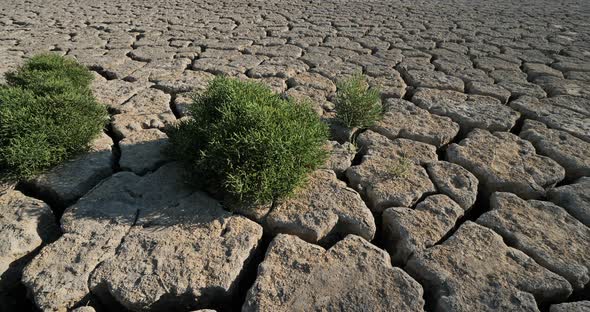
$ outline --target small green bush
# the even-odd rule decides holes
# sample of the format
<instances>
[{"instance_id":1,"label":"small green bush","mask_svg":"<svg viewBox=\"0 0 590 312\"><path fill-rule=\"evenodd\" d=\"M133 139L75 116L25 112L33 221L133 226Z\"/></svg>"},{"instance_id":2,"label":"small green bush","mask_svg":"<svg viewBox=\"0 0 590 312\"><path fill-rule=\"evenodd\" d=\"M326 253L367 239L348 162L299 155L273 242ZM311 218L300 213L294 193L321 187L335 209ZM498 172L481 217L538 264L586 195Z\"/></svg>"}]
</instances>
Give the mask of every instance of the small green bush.
<instances>
[{"instance_id":1,"label":"small green bush","mask_svg":"<svg viewBox=\"0 0 590 312\"><path fill-rule=\"evenodd\" d=\"M41 54L30 58L18 71L5 74L9 86L16 86L33 91L37 94L41 95L75 92L86 94L91 94L89 86L93 79L91 72L85 67L79 64L74 60L63 57L56 54Z\"/></svg>"},{"instance_id":2,"label":"small green bush","mask_svg":"<svg viewBox=\"0 0 590 312\"><path fill-rule=\"evenodd\" d=\"M6 179L26 179L47 169L86 150L89 144L102 130L108 120L108 114L105 107L96 103L89 86L93 77L87 69L73 61L57 55L43 54L32 58L15 72L6 75L8 85L0 87L0 176Z\"/></svg>"},{"instance_id":3,"label":"small green bush","mask_svg":"<svg viewBox=\"0 0 590 312\"><path fill-rule=\"evenodd\" d=\"M323 124L308 103L298 103L283 99L264 85L222 77L216 77L202 94L195 96L194 101L189 107L191 118L168 129L170 143L170 152L177 158L187 163L193 175L192 180L197 184L222 191L228 201L235 203L251 205L268 203L273 200L288 195L305 180L306 175L324 162L328 154L323 147L328 136L327 126Z\"/></svg>"},{"instance_id":4,"label":"small green bush","mask_svg":"<svg viewBox=\"0 0 590 312\"><path fill-rule=\"evenodd\" d=\"M343 125L350 128L356 128L354 127L365 128L371 126L382 117L383 111L380 95L380 91L376 88L370 87L365 78L362 74L358 73L345 80L337 82L337 89L335 101L336 120Z\"/></svg>"}]
</instances>

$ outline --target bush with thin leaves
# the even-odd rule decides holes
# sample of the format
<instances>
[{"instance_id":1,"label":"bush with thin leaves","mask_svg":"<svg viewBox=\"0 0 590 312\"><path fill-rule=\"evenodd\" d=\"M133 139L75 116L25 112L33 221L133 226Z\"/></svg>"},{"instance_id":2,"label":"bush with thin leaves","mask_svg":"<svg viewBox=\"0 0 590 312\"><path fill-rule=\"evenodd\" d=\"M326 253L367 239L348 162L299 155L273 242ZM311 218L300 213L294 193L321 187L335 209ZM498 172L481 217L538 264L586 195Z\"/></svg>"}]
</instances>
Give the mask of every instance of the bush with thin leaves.
<instances>
[{"instance_id":1,"label":"bush with thin leaves","mask_svg":"<svg viewBox=\"0 0 590 312\"><path fill-rule=\"evenodd\" d=\"M44 54L33 57L15 72L6 75L7 85L0 86L0 175L4 180L27 179L80 153L86 151L91 141L99 135L108 120L108 114L105 107L97 103L92 94L89 86L93 76L86 68L72 60L53 54Z\"/></svg>"},{"instance_id":2,"label":"bush with thin leaves","mask_svg":"<svg viewBox=\"0 0 590 312\"><path fill-rule=\"evenodd\" d=\"M9 86L17 86L21 88L29 90L39 95L59 94L75 92L85 94L91 94L89 86L93 79L92 73L85 67L77 63L75 60L63 57L56 54L41 54L31 58L21 67L17 71L6 73L6 79Z\"/></svg>"},{"instance_id":3,"label":"bush with thin leaves","mask_svg":"<svg viewBox=\"0 0 590 312\"><path fill-rule=\"evenodd\" d=\"M188 107L191 118L183 121L168 129L171 154L188 165L191 181L204 187L221 191L227 201L246 206L268 203L292 193L295 188L303 183L307 174L325 162L327 154L323 147L328 137L327 127L320 120L308 103L299 103L283 99L265 86L258 83L241 81L224 77L216 77L209 85L206 91L194 97L194 102Z\"/></svg>"},{"instance_id":4,"label":"bush with thin leaves","mask_svg":"<svg viewBox=\"0 0 590 312\"><path fill-rule=\"evenodd\" d=\"M352 128L366 128L371 126L382 117L383 111L380 95L380 91L376 88L370 87L365 77L362 74L358 73L347 79L338 82L335 102L336 120L345 127Z\"/></svg>"}]
</instances>

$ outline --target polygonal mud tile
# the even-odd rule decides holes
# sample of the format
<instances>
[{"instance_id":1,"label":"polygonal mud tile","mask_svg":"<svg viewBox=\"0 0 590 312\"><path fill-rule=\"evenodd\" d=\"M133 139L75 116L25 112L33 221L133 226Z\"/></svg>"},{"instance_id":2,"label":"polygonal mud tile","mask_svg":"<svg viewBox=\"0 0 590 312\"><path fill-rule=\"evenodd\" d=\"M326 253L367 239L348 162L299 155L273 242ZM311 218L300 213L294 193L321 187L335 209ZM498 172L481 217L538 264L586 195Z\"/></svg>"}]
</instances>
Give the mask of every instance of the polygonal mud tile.
<instances>
[{"instance_id":1,"label":"polygonal mud tile","mask_svg":"<svg viewBox=\"0 0 590 312\"><path fill-rule=\"evenodd\" d=\"M531 142L535 148L537 153L551 158L565 168L567 178L574 179L584 176L590 176L590 143L580 139L564 131L552 129L550 129L543 123L531 120L526 120L520 133L520 137Z\"/></svg>"},{"instance_id":2,"label":"polygonal mud tile","mask_svg":"<svg viewBox=\"0 0 590 312\"><path fill-rule=\"evenodd\" d=\"M262 227L242 217L235 217L221 209L220 204L201 193L191 193L182 183L182 169L176 164L169 164L142 179L131 173L119 173L104 182L65 213L62 222L66 234L55 243L42 250L41 254L26 269L24 281L34 296L35 302L40 308L61 310L72 306L88 295L90 290L101 296L107 291L121 304L133 310L156 309L162 302L168 307L200 306L212 302L223 302L233 295L242 266L246 264L262 235ZM187 262L194 261L202 266L190 266L190 271L185 271ZM168 296L173 286L178 297ZM166 265L153 267L143 265L161 263ZM195 249L194 242L201 242L200 248ZM175 261L179 261L183 265L174 266ZM94 269L101 262L99 269ZM168 277L164 282L162 276Z\"/></svg>"},{"instance_id":3,"label":"polygonal mud tile","mask_svg":"<svg viewBox=\"0 0 590 312\"><path fill-rule=\"evenodd\" d=\"M543 267L522 252L505 245L501 236L489 229L471 222L467 221L447 240L441 244L427 249L422 253L417 253L412 256L404 269L414 277L429 291L434 300L435 309L442 311L538 311L536 298L541 298L550 302L567 298L573 290L567 280Z\"/></svg>"},{"instance_id":4,"label":"polygonal mud tile","mask_svg":"<svg viewBox=\"0 0 590 312\"><path fill-rule=\"evenodd\" d=\"M490 131L505 131L511 129L519 118L520 114L511 108L501 104L498 99L486 96L464 94L459 92L446 90L424 89L418 89L412 98L412 102L431 113L449 117L460 125L462 133L466 133L475 128L486 129Z\"/></svg>"},{"instance_id":5,"label":"polygonal mud tile","mask_svg":"<svg viewBox=\"0 0 590 312\"><path fill-rule=\"evenodd\" d=\"M590 177L583 177L572 184L550 189L547 194L549 200L566 209L571 215L575 217L583 223L590 227L590 193L587 191L590 190Z\"/></svg>"},{"instance_id":6,"label":"polygonal mud tile","mask_svg":"<svg viewBox=\"0 0 590 312\"><path fill-rule=\"evenodd\" d=\"M445 161L436 161L428 164L426 169L431 179L435 185L438 191L448 196L458 204L462 209L466 211L470 209L476 201L478 192L478 186L479 182L475 176L466 169L456 164Z\"/></svg>"},{"instance_id":7,"label":"polygonal mud tile","mask_svg":"<svg viewBox=\"0 0 590 312\"><path fill-rule=\"evenodd\" d=\"M551 128L565 131L587 142L590 142L590 115L582 113L575 109L564 108L564 104L558 106L555 102L548 99L540 100L531 97L523 96L508 104L527 118L536 120L544 123Z\"/></svg>"},{"instance_id":8,"label":"polygonal mud tile","mask_svg":"<svg viewBox=\"0 0 590 312\"><path fill-rule=\"evenodd\" d=\"M575 290L582 289L590 280L590 233L590 229L567 213L564 209L549 202L533 200L526 201L511 193L500 193L493 193L490 201L491 211L484 214L478 218L476 222L491 228L504 237L508 244L524 252L540 264L554 272L559 274L568 280Z\"/></svg>"},{"instance_id":9,"label":"polygonal mud tile","mask_svg":"<svg viewBox=\"0 0 590 312\"><path fill-rule=\"evenodd\" d=\"M292 197L280 203L266 216L264 223L272 233L283 233L295 235L309 242L315 243L337 234L342 236L348 234L355 234L372 241L376 230L374 220L370 210L366 206L358 193L352 189L347 187L345 183L337 179L335 173L329 170L318 170L311 174L306 185L297 191Z\"/></svg>"},{"instance_id":10,"label":"polygonal mud tile","mask_svg":"<svg viewBox=\"0 0 590 312\"><path fill-rule=\"evenodd\" d=\"M513 192L524 198L539 198L545 196L545 190L563 179L565 175L565 170L550 158L536 154L534 148L530 142L521 139L516 135L506 132L499 132L491 133L485 130L476 129L458 144L451 144L447 150L447 157L450 162L456 163L464 167L474 174L480 182L481 189L488 194L498 191L508 191Z\"/></svg>"},{"instance_id":11,"label":"polygonal mud tile","mask_svg":"<svg viewBox=\"0 0 590 312\"><path fill-rule=\"evenodd\" d=\"M19 282L23 267L30 259L29 255L42 245L49 243L59 235L59 229L52 211L50 207L42 201L26 196L20 192L15 190L8 190L0 194L0 291L6 290L14 286Z\"/></svg>"},{"instance_id":12,"label":"polygonal mud tile","mask_svg":"<svg viewBox=\"0 0 590 312\"><path fill-rule=\"evenodd\" d=\"M370 307L372 311L422 311L424 304L421 286L401 269L392 267L387 253L377 248L358 236L350 235L327 250L305 242L294 236L280 234L272 241L266 253L265 259L259 266L257 279L249 291L242 311L278 311L309 310L320 311L334 309L349 311Z\"/></svg>"},{"instance_id":13,"label":"polygonal mud tile","mask_svg":"<svg viewBox=\"0 0 590 312\"><path fill-rule=\"evenodd\" d=\"M391 139L400 138L410 139L440 147L449 143L459 132L459 125L453 122L450 118L431 114L428 111L416 106L410 102L400 99L387 99L385 102L385 111L383 117L370 129Z\"/></svg>"},{"instance_id":14,"label":"polygonal mud tile","mask_svg":"<svg viewBox=\"0 0 590 312\"><path fill-rule=\"evenodd\" d=\"M425 249L431 247L441 239L454 227L456 222L464 213L463 209L456 203L446 195L439 194L429 196L424 200L417 204L415 209L400 207L389 208L384 211L382 217L383 221L382 236L385 248L389 251L395 263L405 263L410 256L417 252L421 252Z\"/></svg>"},{"instance_id":15,"label":"polygonal mud tile","mask_svg":"<svg viewBox=\"0 0 590 312\"><path fill-rule=\"evenodd\" d=\"M113 142L111 138L102 132L101 135L91 143L89 151L73 159L63 163L36 177L30 181L33 187L40 196L52 204L63 208L72 203L87 192L101 181L112 174L114 157L112 153L112 148Z\"/></svg>"}]
</instances>

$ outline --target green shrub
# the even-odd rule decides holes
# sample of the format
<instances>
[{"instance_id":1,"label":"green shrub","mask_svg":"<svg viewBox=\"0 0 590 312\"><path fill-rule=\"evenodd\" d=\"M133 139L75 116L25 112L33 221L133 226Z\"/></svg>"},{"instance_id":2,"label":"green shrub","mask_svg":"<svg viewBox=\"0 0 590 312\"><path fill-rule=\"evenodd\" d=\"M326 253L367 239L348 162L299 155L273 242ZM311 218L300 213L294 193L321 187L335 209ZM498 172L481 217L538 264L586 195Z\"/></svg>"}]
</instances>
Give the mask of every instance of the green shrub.
<instances>
[{"instance_id":1,"label":"green shrub","mask_svg":"<svg viewBox=\"0 0 590 312\"><path fill-rule=\"evenodd\" d=\"M90 94L89 86L93 78L91 72L74 60L63 57L56 54L40 54L29 59L18 71L6 74L6 79L9 86L18 86L22 88L30 90L40 95L45 95L49 93L65 93L75 91L86 94Z\"/></svg>"},{"instance_id":2,"label":"green shrub","mask_svg":"<svg viewBox=\"0 0 590 312\"><path fill-rule=\"evenodd\" d=\"M32 58L16 72L7 75L8 86L0 86L0 177L11 179L26 179L47 169L86 150L89 144L102 130L108 120L108 115L105 107L98 104L92 95L89 86L92 76L85 68L71 60L54 55L41 55Z\"/></svg>"},{"instance_id":3,"label":"green shrub","mask_svg":"<svg viewBox=\"0 0 590 312\"><path fill-rule=\"evenodd\" d=\"M369 87L365 77L360 73L354 75L347 79L337 83L337 89L335 101L336 120L343 125L350 128L358 127L363 128L370 127L381 118L383 111L380 95L380 91L377 88Z\"/></svg>"},{"instance_id":4,"label":"green shrub","mask_svg":"<svg viewBox=\"0 0 590 312\"><path fill-rule=\"evenodd\" d=\"M306 175L324 162L328 154L323 147L328 136L327 127L320 120L308 103L296 103L290 100L285 100L261 84L222 77L217 77L209 85L206 91L195 97L194 101L189 107L191 118L168 129L170 141L170 150L174 156L188 164L195 183L222 191L228 201L247 205L268 203L275 199L291 194L294 189L304 181Z\"/></svg>"}]
</instances>

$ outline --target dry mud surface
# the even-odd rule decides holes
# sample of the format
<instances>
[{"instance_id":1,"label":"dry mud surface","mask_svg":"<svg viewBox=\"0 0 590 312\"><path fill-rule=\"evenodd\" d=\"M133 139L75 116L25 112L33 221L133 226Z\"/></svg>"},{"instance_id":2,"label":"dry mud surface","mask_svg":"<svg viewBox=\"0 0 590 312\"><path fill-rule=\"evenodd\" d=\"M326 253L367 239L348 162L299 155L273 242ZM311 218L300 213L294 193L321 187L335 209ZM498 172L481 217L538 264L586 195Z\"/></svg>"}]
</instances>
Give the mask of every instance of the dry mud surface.
<instances>
[{"instance_id":1,"label":"dry mud surface","mask_svg":"<svg viewBox=\"0 0 590 312\"><path fill-rule=\"evenodd\" d=\"M16 69L28 56L49 51L73 57L95 72L94 93L112 114L111 123L89 153L56 168L30 182L0 189L0 311L191 311L201 309L238 311L590 311L590 1L247 1L33 0L0 2L0 74ZM208 194L188 188L182 181L182 169L159 152L168 144L164 127L185 115L191 92L202 90L215 74L262 81L286 96L312 99L316 112L328 121L333 116L335 81L361 70L373 85L380 86L386 107L384 118L372 128L355 133L334 127L330 162L311 176L309 185L290 200L267 207L230 212Z\"/></svg>"}]
</instances>

